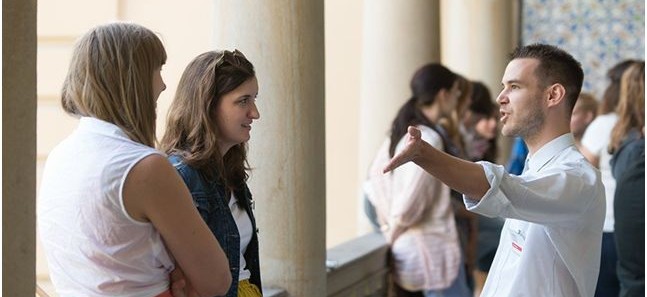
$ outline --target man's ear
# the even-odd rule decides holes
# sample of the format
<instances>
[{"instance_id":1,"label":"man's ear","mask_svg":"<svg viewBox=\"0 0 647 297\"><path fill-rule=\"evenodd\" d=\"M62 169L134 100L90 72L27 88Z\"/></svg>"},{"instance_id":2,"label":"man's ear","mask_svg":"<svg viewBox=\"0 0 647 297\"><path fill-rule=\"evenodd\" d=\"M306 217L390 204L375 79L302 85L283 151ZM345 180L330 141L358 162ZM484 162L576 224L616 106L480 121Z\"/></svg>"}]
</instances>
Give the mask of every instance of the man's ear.
<instances>
[{"instance_id":1,"label":"man's ear","mask_svg":"<svg viewBox=\"0 0 647 297\"><path fill-rule=\"evenodd\" d=\"M548 95L547 106L550 107L559 105L561 102L565 100L566 91L562 84L557 83L548 87L547 92Z\"/></svg>"}]
</instances>

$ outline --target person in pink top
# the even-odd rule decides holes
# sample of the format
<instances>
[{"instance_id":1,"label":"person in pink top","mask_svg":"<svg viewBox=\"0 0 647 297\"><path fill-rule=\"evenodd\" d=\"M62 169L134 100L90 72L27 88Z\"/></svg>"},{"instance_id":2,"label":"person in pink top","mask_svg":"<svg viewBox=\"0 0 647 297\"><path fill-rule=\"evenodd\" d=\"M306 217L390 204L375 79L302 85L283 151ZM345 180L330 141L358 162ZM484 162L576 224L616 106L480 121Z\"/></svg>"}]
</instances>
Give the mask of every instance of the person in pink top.
<instances>
[{"instance_id":1,"label":"person in pink top","mask_svg":"<svg viewBox=\"0 0 647 297\"><path fill-rule=\"evenodd\" d=\"M450 194L450 189L439 180L425 173L423 169L413 164L405 165L389 174L382 174L382 165L403 149L407 139L406 128L412 124L420 129L423 139L440 150L452 151L453 145L448 134L439 123L440 118L449 116L456 107L460 92L457 80L458 76L442 65L434 63L423 66L414 75L411 81L412 96L399 110L393 122L389 138L385 140L370 168L369 175L364 187L367 197L374 206L382 232L391 247L394 276L399 296L410 296L423 295L427 297L437 296L468 297L471 293L467 286L465 272Z\"/></svg>"}]
</instances>

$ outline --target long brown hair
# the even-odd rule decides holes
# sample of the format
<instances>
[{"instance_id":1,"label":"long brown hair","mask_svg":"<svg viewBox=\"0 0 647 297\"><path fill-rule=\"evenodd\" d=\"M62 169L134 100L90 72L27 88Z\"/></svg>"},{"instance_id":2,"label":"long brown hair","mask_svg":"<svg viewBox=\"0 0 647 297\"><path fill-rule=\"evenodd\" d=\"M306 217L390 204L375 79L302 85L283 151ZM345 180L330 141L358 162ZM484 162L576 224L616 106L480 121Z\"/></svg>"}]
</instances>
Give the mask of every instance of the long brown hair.
<instances>
[{"instance_id":1,"label":"long brown hair","mask_svg":"<svg viewBox=\"0 0 647 297\"><path fill-rule=\"evenodd\" d=\"M465 143L461 134L460 125L461 120L465 115L471 103L473 83L463 76L457 74L456 82L458 83L458 88L461 93L457 101L456 107L449 116L444 117L439 120L439 124L446 130L449 138L459 152L461 157L465 155Z\"/></svg>"},{"instance_id":2,"label":"long brown hair","mask_svg":"<svg viewBox=\"0 0 647 297\"><path fill-rule=\"evenodd\" d=\"M218 146L220 135L216 119L219 115L215 113L216 107L224 95L232 91L251 78L255 77L254 67L240 51L210 51L197 56L186 68L181 78L173 101L168 112L167 123L167 129L161 141L161 149L169 155L173 154L180 155L188 165L197 169L200 174L208 180L223 183L228 189L241 189L248 177L247 150L246 143L240 143L230 149L223 155Z\"/></svg>"},{"instance_id":3,"label":"long brown hair","mask_svg":"<svg viewBox=\"0 0 647 297\"><path fill-rule=\"evenodd\" d=\"M161 41L151 30L137 24L117 22L95 27L79 39L75 46L69 69L63 85L61 100L63 109L71 115L94 117L117 125L133 140L152 147L155 146L156 99L153 93L153 73L165 64L167 56Z\"/></svg>"},{"instance_id":4,"label":"long brown hair","mask_svg":"<svg viewBox=\"0 0 647 297\"><path fill-rule=\"evenodd\" d=\"M474 130L478 122L483 119L497 118L498 112L497 106L492 99L490 90L483 82L477 81L472 81L472 99L468 110L470 111L464 116L463 123L467 130ZM495 133L495 137L488 140L489 147L479 159L474 159L470 161L479 161L483 160L493 162L496 160L498 152L497 145L497 133ZM468 160L471 156L467 155ZM466 147L466 151L470 150Z\"/></svg>"},{"instance_id":5,"label":"long brown hair","mask_svg":"<svg viewBox=\"0 0 647 297\"><path fill-rule=\"evenodd\" d=\"M620 84L620 97L617 109L618 121L614 127L611 134L611 140L609 146L609 151L612 155L618 148L631 129L641 129L644 125L644 111L645 107L644 102L645 96L644 92L645 70L645 63L642 61L633 64L626 69L622 76Z\"/></svg>"},{"instance_id":6,"label":"long brown hair","mask_svg":"<svg viewBox=\"0 0 647 297\"><path fill-rule=\"evenodd\" d=\"M602 100L598 108L598 115L602 115L610 113L616 111L617 107L619 103L619 98L621 78L626 69L633 64L640 61L629 59L621 61L608 70L607 75L608 80L609 78L609 84L603 93Z\"/></svg>"}]
</instances>

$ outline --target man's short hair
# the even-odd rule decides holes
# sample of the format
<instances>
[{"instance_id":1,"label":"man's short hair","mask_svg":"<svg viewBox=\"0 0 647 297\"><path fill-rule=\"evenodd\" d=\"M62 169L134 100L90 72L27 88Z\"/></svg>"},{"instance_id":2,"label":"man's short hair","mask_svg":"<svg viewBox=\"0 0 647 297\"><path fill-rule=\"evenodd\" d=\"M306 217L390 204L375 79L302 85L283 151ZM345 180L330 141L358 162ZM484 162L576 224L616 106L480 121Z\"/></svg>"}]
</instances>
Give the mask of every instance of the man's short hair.
<instances>
[{"instance_id":1,"label":"man's short hair","mask_svg":"<svg viewBox=\"0 0 647 297\"><path fill-rule=\"evenodd\" d=\"M531 58L539 60L539 66L535 69L535 74L538 78L541 86L543 88L556 83L560 84L565 88L566 92L565 96L567 100L569 110L572 111L580 93L583 81L584 74L580 63L571 55L564 50L552 45L536 43L516 48L510 55L511 60L525 58Z\"/></svg>"}]
</instances>

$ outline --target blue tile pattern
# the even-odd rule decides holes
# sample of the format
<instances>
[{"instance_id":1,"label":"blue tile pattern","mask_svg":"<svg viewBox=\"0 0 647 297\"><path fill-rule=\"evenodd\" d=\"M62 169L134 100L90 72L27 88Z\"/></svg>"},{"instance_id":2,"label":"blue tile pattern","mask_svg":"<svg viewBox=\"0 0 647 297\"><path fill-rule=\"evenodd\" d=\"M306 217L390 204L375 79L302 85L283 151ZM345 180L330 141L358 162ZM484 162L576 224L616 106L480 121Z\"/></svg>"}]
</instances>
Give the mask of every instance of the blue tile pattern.
<instances>
[{"instance_id":1,"label":"blue tile pattern","mask_svg":"<svg viewBox=\"0 0 647 297\"><path fill-rule=\"evenodd\" d=\"M625 59L644 59L645 53L645 0L522 0L522 34L521 39L523 45L539 42L552 44L560 47L570 52L582 64L585 75L583 90L595 94L599 100L608 83L605 76L607 70L617 63Z\"/></svg>"}]
</instances>

